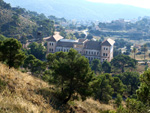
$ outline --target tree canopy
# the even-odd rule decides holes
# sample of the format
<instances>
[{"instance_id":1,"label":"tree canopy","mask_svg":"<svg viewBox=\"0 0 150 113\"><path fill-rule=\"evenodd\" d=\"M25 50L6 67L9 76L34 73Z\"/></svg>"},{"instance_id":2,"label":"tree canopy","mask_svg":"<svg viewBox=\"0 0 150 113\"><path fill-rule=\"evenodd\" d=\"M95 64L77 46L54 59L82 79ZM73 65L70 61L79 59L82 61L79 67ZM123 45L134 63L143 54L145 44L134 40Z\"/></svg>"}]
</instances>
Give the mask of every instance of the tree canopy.
<instances>
[{"instance_id":1,"label":"tree canopy","mask_svg":"<svg viewBox=\"0 0 150 113\"><path fill-rule=\"evenodd\" d=\"M121 80L117 77L113 77L109 74L108 73L104 74L96 76L92 84L94 96L94 98L99 100L100 101L105 102L103 103L108 103L110 99L111 101L112 97L112 96L117 97L117 94L122 94L124 91L124 86Z\"/></svg>"},{"instance_id":2,"label":"tree canopy","mask_svg":"<svg viewBox=\"0 0 150 113\"><path fill-rule=\"evenodd\" d=\"M65 58L60 57L54 60L54 65L52 69L53 69L55 77L56 80L57 78L58 84L61 88L61 92L63 96L64 94L64 101L62 102L66 103L74 96L79 96L76 94L80 94L81 98L84 100L87 96L91 95L91 93L90 82L91 82L93 77L93 73L90 68L89 64L88 59L87 59L83 56L80 55L76 50L72 49L69 49L71 50L67 53ZM55 54L57 54L56 52Z\"/></svg>"},{"instance_id":3,"label":"tree canopy","mask_svg":"<svg viewBox=\"0 0 150 113\"><path fill-rule=\"evenodd\" d=\"M119 77L121 81L122 81L124 85L126 85L127 88L126 89L127 91L126 92L130 95L136 94L136 90L138 89L139 83L140 82L139 79L139 73L137 72L125 72L119 75L116 76Z\"/></svg>"},{"instance_id":4,"label":"tree canopy","mask_svg":"<svg viewBox=\"0 0 150 113\"><path fill-rule=\"evenodd\" d=\"M143 102L144 104L148 104L149 106L150 102L150 70L148 70L144 72L140 77L141 84L140 85L139 89L137 91L137 95L139 100Z\"/></svg>"},{"instance_id":5,"label":"tree canopy","mask_svg":"<svg viewBox=\"0 0 150 113\"><path fill-rule=\"evenodd\" d=\"M88 34L87 39L91 40L93 37L93 35L92 34Z\"/></svg>"},{"instance_id":6,"label":"tree canopy","mask_svg":"<svg viewBox=\"0 0 150 113\"><path fill-rule=\"evenodd\" d=\"M2 42L1 41L0 50L1 55L0 53L1 59L2 61L9 65L9 68L13 67L17 68L22 65L25 58L25 54L21 51L22 46L20 42L16 39L12 38L8 38L10 39L7 39Z\"/></svg>"},{"instance_id":7,"label":"tree canopy","mask_svg":"<svg viewBox=\"0 0 150 113\"><path fill-rule=\"evenodd\" d=\"M23 67L27 70L28 70L33 74L42 74L43 70L44 72L46 68L46 64L42 61L38 59L33 55L29 55L29 57L28 55L26 59L25 59Z\"/></svg>"},{"instance_id":8,"label":"tree canopy","mask_svg":"<svg viewBox=\"0 0 150 113\"><path fill-rule=\"evenodd\" d=\"M42 60L45 59L46 51L45 47L41 44L39 44L35 42L34 42L29 45L30 50L29 48L28 53L33 55L38 59Z\"/></svg>"},{"instance_id":9,"label":"tree canopy","mask_svg":"<svg viewBox=\"0 0 150 113\"><path fill-rule=\"evenodd\" d=\"M121 72L124 72L125 67L130 67L135 68L135 67L137 63L138 62L134 59L133 59L126 55L119 55L115 57L114 57L111 62L112 66L113 66L118 69L121 69Z\"/></svg>"},{"instance_id":10,"label":"tree canopy","mask_svg":"<svg viewBox=\"0 0 150 113\"><path fill-rule=\"evenodd\" d=\"M105 73L110 73L111 71L111 64L109 62L105 61L104 61L102 65L102 69L104 72Z\"/></svg>"},{"instance_id":11,"label":"tree canopy","mask_svg":"<svg viewBox=\"0 0 150 113\"><path fill-rule=\"evenodd\" d=\"M95 59L94 59L91 64L91 69L96 73L101 73L102 69L102 67L100 61L101 60Z\"/></svg>"}]
</instances>

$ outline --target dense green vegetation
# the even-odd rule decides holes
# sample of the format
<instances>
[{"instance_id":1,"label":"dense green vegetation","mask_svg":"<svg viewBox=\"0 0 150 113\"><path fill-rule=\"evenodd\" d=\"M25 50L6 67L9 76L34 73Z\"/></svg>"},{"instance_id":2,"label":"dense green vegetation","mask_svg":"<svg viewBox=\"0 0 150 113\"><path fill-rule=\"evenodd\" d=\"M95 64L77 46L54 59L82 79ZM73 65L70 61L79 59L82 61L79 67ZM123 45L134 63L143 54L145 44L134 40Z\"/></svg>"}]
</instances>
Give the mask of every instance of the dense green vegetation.
<instances>
[{"instance_id":1,"label":"dense green vegetation","mask_svg":"<svg viewBox=\"0 0 150 113\"><path fill-rule=\"evenodd\" d=\"M112 66L113 66L119 70L120 69L122 73L125 71L125 67L130 68L128 67L134 68L135 68L135 67L137 63L137 61L136 60L129 57L130 56L123 55L119 55L115 57L114 57L112 61L111 62Z\"/></svg>"},{"instance_id":2,"label":"dense green vegetation","mask_svg":"<svg viewBox=\"0 0 150 113\"><path fill-rule=\"evenodd\" d=\"M149 99L150 95L150 83L149 85L150 81L150 70L148 70L144 72L140 77L141 82L140 85L139 89L137 91L137 95L139 100L143 102L144 104L149 105L150 103L150 99L149 101L150 97Z\"/></svg>"},{"instance_id":3,"label":"dense green vegetation","mask_svg":"<svg viewBox=\"0 0 150 113\"><path fill-rule=\"evenodd\" d=\"M34 55L28 55L26 59L24 61L24 65L23 66L26 70L31 72L33 76L34 75L37 74L37 75L41 75L42 73L46 68L45 62L43 62L35 57Z\"/></svg>"},{"instance_id":4,"label":"dense green vegetation","mask_svg":"<svg viewBox=\"0 0 150 113\"><path fill-rule=\"evenodd\" d=\"M90 96L92 92L90 91L92 91L90 86L90 82L91 82L93 77L93 73L90 68L89 65L88 59L87 59L83 56L80 55L76 50L72 49L70 49L70 51L66 54L63 55L64 58L61 57L55 56L58 57L56 61L56 58L55 58L53 67L52 68L52 69L54 73L54 79L57 80L57 84L61 89L61 94L63 97L63 103L67 103L70 99L74 97L78 98L79 94L81 96L82 100L85 100L87 96Z\"/></svg>"},{"instance_id":5,"label":"dense green vegetation","mask_svg":"<svg viewBox=\"0 0 150 113\"><path fill-rule=\"evenodd\" d=\"M124 86L122 82L119 78L115 77L113 77L109 74L105 74L97 76L93 82L93 88L94 98L99 100L101 102L108 103L109 101L110 100L111 100L113 96L116 97L116 94L122 94L124 90Z\"/></svg>"},{"instance_id":6,"label":"dense green vegetation","mask_svg":"<svg viewBox=\"0 0 150 113\"><path fill-rule=\"evenodd\" d=\"M22 65L25 58L25 54L21 51L22 46L20 42L17 41L17 39L10 38L8 39L7 39L2 42L0 42L0 55L1 61L2 61L9 65L9 68L13 67L18 68Z\"/></svg>"},{"instance_id":7,"label":"dense green vegetation","mask_svg":"<svg viewBox=\"0 0 150 113\"><path fill-rule=\"evenodd\" d=\"M41 44L39 44L35 42L32 43L28 45L30 46L27 46L31 49L27 50L28 54L32 54L33 55L38 59L42 60L46 58L46 48Z\"/></svg>"}]
</instances>

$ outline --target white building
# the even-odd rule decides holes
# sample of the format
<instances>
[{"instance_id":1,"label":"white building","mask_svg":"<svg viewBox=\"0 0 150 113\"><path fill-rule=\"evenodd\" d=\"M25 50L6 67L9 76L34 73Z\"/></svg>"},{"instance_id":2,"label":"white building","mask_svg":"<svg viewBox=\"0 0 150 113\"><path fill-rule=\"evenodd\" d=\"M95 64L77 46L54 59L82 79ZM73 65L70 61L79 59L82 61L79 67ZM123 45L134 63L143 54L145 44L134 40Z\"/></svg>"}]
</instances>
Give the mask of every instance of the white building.
<instances>
[{"instance_id":1,"label":"white building","mask_svg":"<svg viewBox=\"0 0 150 113\"><path fill-rule=\"evenodd\" d=\"M90 41L87 39L79 39L75 40L67 39L63 39L63 37L58 34L55 35L50 37L45 38L45 39L47 42L47 52L50 53L54 53L59 51L68 52L69 52L70 49L73 48L78 51L81 55L83 55L91 61L95 59L97 59L101 60L101 62L105 61L106 59L109 63L113 58L113 48L115 41L111 39L110 38L102 42L94 41Z\"/></svg>"}]
</instances>

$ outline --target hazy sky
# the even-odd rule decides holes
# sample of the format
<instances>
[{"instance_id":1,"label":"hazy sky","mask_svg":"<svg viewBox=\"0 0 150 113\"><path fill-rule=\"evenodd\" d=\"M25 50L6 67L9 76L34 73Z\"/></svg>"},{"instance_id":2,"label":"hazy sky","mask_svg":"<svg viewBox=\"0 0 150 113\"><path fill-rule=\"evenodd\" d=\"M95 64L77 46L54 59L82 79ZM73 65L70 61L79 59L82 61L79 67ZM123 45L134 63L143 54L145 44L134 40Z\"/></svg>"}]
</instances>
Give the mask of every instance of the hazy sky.
<instances>
[{"instance_id":1,"label":"hazy sky","mask_svg":"<svg viewBox=\"0 0 150 113\"><path fill-rule=\"evenodd\" d=\"M130 5L143 8L149 8L150 10L150 0L89 0L87 1L95 2L106 3L119 4L123 4Z\"/></svg>"}]
</instances>

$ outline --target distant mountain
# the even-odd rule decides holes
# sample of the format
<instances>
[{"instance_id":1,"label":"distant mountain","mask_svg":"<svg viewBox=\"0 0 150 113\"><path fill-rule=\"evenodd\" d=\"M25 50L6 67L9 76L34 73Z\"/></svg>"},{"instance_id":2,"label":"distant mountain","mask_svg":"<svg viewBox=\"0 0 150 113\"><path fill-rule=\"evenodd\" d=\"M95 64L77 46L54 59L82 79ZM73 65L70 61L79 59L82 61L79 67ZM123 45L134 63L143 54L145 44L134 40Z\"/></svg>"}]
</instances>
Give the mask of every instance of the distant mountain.
<instances>
[{"instance_id":1,"label":"distant mountain","mask_svg":"<svg viewBox=\"0 0 150 113\"><path fill-rule=\"evenodd\" d=\"M87 20L94 20L107 21L114 20L122 18L127 19L131 19L138 18L139 16L143 17L144 16L149 16L150 14L150 9L147 9L135 7L127 5L112 4L96 3L90 2L86 0L24 0L26 1L18 0L3 0L9 3L11 3L12 6L19 6L25 8L29 10L36 11L39 13L43 13L48 16L49 15L53 15L59 17L63 17L67 19Z\"/></svg>"}]
</instances>

